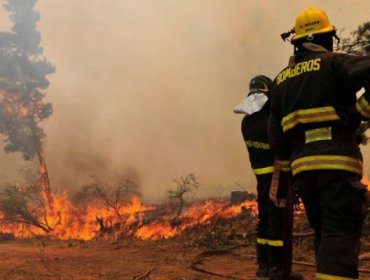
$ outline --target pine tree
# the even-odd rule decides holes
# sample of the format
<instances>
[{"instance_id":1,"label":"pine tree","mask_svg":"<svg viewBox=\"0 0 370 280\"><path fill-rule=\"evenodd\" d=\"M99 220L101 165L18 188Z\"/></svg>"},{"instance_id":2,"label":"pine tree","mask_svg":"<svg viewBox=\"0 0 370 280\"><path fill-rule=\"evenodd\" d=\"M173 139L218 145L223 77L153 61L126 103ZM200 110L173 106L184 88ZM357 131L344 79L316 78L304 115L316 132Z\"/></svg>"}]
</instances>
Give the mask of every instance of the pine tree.
<instances>
[{"instance_id":1,"label":"pine tree","mask_svg":"<svg viewBox=\"0 0 370 280\"><path fill-rule=\"evenodd\" d=\"M44 120L52 114L52 105L43 101L45 95L43 91L50 85L46 76L55 72L55 67L46 60L43 56L43 50L40 45L41 41L41 36L36 27L37 22L40 18L40 14L33 9L38 0L7 0L3 5L8 12L13 25L10 31L6 32L0 32L0 133L5 136L5 145L4 150L7 152L21 152L25 160L33 160L36 156L40 165L40 192L51 202L50 184L42 148L43 140L46 136L40 124Z\"/></svg>"}]
</instances>

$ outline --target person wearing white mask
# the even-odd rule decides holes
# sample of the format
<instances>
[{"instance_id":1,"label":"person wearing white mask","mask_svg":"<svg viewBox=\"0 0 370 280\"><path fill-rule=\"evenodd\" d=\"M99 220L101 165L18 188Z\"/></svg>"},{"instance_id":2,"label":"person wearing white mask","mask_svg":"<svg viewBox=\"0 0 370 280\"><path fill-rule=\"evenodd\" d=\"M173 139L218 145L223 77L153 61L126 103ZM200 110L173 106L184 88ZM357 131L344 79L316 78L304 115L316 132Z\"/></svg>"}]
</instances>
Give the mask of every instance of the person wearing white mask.
<instances>
[{"instance_id":1,"label":"person wearing white mask","mask_svg":"<svg viewBox=\"0 0 370 280\"><path fill-rule=\"evenodd\" d=\"M270 188L274 171L274 156L270 148L268 137L267 127L270 108L269 107L270 92L272 83L271 79L263 75L258 75L251 79L249 85L249 91L247 97L239 104L234 109L234 113L241 114L245 114L241 127L242 133L249 155L250 163L256 177L257 183L258 219L256 249L258 267L256 273L257 279L271 279L275 280L292 279L303 279L301 275L297 273L291 273L291 258L292 250L291 245L284 241L284 213L284 207L279 207L270 200ZM279 186L277 197L285 198L288 190L288 177L284 176L279 176L278 181ZM288 225L292 221L285 221Z\"/></svg>"}]
</instances>

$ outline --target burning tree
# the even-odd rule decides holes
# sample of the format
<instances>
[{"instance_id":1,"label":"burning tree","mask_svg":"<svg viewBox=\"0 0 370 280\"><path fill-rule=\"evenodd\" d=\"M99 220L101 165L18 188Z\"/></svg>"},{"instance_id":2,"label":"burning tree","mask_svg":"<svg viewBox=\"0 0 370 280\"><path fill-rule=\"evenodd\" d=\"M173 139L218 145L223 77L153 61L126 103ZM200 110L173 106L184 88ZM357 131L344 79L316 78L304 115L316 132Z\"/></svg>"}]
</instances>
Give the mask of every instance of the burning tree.
<instances>
[{"instance_id":1,"label":"burning tree","mask_svg":"<svg viewBox=\"0 0 370 280\"><path fill-rule=\"evenodd\" d=\"M39 13L33 10L36 0L6 0L3 5L8 12L13 25L10 31L0 32L0 133L4 135L6 143L4 149L7 152L21 152L25 160L32 160L36 157L38 159L40 168L39 190L42 197L51 204L51 199L50 184L45 160L42 147L43 141L46 135L40 125L41 122L52 114L52 105L43 101L45 95L42 91L48 87L49 83L45 76L55 72L55 68L43 56L43 50L40 45L41 39L41 35L36 29L36 24L40 17Z\"/></svg>"}]
</instances>

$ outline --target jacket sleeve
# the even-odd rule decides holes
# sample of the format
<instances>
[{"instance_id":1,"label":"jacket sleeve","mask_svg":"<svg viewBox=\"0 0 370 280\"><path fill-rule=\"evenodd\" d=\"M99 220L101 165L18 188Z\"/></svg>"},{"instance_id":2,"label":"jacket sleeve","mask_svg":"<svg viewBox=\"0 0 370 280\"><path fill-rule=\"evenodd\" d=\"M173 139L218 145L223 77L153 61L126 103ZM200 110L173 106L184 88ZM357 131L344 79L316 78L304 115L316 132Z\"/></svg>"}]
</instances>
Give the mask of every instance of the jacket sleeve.
<instances>
[{"instance_id":1,"label":"jacket sleeve","mask_svg":"<svg viewBox=\"0 0 370 280\"><path fill-rule=\"evenodd\" d=\"M338 70L342 80L346 81L346 82L353 90L358 91L362 88L365 88L365 93L357 100L356 105L356 111L360 114L362 118L366 119L370 119L370 56L361 56L343 55L339 55L336 60L336 66Z\"/></svg>"},{"instance_id":2,"label":"jacket sleeve","mask_svg":"<svg viewBox=\"0 0 370 280\"><path fill-rule=\"evenodd\" d=\"M279 102L278 96L274 96L274 89L272 89L271 98L270 108L270 112L268 122L268 133L269 143L272 151L276 157L278 161L286 161L290 159L290 151L289 144L286 138L286 135L284 135L281 123L282 117L278 110L280 106L276 106Z\"/></svg>"}]
</instances>

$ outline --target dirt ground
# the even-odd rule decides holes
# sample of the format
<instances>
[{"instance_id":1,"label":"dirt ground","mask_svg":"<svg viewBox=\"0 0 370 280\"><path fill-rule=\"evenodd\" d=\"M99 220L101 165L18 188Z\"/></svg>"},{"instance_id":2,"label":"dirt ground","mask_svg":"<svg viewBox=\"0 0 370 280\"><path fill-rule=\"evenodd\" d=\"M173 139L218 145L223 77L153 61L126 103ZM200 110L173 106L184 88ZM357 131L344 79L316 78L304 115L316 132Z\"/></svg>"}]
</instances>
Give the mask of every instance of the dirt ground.
<instances>
[{"instance_id":1,"label":"dirt ground","mask_svg":"<svg viewBox=\"0 0 370 280\"><path fill-rule=\"evenodd\" d=\"M28 240L13 240L0 242L0 280L7 280L90 280L124 280L128 279L173 280L240 279L254 279L256 266L253 246L245 246L230 250L209 250L187 245L186 240L143 241L134 240L117 242L101 241L82 242L78 241L63 241L40 239L32 239ZM305 279L314 279L315 272L314 267L299 265L294 265L293 269L304 274ZM312 254L300 249L295 255L296 260L308 262L314 261ZM196 268L215 274L224 275L222 276L212 275L192 269L192 264L196 261ZM370 269L370 260L361 262L361 267ZM362 274L362 279L370 279L370 274Z\"/></svg>"},{"instance_id":2,"label":"dirt ground","mask_svg":"<svg viewBox=\"0 0 370 280\"><path fill-rule=\"evenodd\" d=\"M182 280L223 279L253 279L256 269L253 246L243 247L218 254L214 254L203 257L197 267L213 273L225 275L221 276L210 275L192 269L191 265L200 253L206 251L202 249L189 247L180 241L172 240L156 242L148 241L122 241L118 243L103 241L86 242L68 241L34 240L13 240L0 243L0 254L2 258L0 264L0 279L9 280L23 279L28 280L39 280L54 279L65 280L69 279L78 280L110 280L119 279ZM305 266L295 265L294 270L304 273L307 279L314 279L314 268Z\"/></svg>"}]
</instances>

